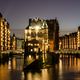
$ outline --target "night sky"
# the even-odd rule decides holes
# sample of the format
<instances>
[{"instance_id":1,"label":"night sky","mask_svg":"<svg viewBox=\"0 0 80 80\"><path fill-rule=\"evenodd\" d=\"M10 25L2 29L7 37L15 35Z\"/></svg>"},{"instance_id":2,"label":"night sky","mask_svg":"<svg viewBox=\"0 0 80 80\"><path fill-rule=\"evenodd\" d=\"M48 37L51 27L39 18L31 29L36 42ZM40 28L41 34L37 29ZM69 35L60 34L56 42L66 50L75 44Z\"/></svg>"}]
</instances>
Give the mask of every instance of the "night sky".
<instances>
[{"instance_id":1,"label":"night sky","mask_svg":"<svg viewBox=\"0 0 80 80\"><path fill-rule=\"evenodd\" d=\"M28 24L28 22L29 18L33 18L38 17L45 19L54 19L56 16L59 21L61 34L62 33L66 32L70 32L77 31L77 28L80 24L80 0L0 0L0 11L10 24L11 28L11 29L16 31L16 29L22 30L20 29L23 29L24 30Z\"/></svg>"}]
</instances>

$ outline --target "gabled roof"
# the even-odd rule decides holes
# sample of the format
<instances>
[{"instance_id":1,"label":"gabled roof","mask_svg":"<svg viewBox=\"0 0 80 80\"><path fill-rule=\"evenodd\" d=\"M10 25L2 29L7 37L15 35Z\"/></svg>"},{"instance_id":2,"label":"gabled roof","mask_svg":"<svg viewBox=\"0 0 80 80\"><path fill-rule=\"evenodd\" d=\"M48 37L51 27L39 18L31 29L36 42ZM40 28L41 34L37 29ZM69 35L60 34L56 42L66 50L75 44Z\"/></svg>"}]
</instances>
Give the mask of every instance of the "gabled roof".
<instances>
[{"instance_id":1,"label":"gabled roof","mask_svg":"<svg viewBox=\"0 0 80 80\"><path fill-rule=\"evenodd\" d=\"M24 29L29 29L29 26L28 26Z\"/></svg>"}]
</instances>

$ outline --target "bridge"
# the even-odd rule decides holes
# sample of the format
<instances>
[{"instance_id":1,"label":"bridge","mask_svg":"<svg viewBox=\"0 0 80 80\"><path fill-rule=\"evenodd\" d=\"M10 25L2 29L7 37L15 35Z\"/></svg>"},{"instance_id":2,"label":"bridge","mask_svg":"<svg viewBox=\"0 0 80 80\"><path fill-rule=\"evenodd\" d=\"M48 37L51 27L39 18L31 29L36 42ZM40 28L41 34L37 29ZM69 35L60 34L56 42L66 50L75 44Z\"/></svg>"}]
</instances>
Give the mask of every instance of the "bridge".
<instances>
[{"instance_id":1,"label":"bridge","mask_svg":"<svg viewBox=\"0 0 80 80\"><path fill-rule=\"evenodd\" d=\"M80 50L70 49L63 49L55 51L55 53L64 54L71 54L69 53L73 54L80 53Z\"/></svg>"},{"instance_id":2,"label":"bridge","mask_svg":"<svg viewBox=\"0 0 80 80\"><path fill-rule=\"evenodd\" d=\"M1 51L0 53L3 54L10 54L8 53L16 54L20 54L24 53L24 49L18 49L16 50L11 50Z\"/></svg>"},{"instance_id":3,"label":"bridge","mask_svg":"<svg viewBox=\"0 0 80 80\"><path fill-rule=\"evenodd\" d=\"M5 61L3 62L8 61L9 57L12 57L14 55L19 55L17 56L22 55L24 55L24 50L20 49L16 50L10 50L4 51L0 51L0 62L1 62Z\"/></svg>"},{"instance_id":4,"label":"bridge","mask_svg":"<svg viewBox=\"0 0 80 80\"><path fill-rule=\"evenodd\" d=\"M64 50L59 50L54 53L61 55L59 56L62 57L68 57L66 56L70 57L71 56L80 58L80 50L76 50L72 49L74 50L70 49L62 49Z\"/></svg>"}]
</instances>

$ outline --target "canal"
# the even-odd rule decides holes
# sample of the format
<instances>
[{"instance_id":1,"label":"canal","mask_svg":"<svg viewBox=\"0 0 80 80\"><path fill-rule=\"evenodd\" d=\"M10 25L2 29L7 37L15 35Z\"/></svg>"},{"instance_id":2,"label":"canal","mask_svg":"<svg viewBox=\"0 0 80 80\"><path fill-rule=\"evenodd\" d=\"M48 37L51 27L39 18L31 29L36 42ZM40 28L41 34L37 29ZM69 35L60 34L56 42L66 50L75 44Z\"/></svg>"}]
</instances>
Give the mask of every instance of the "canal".
<instances>
[{"instance_id":1,"label":"canal","mask_svg":"<svg viewBox=\"0 0 80 80\"><path fill-rule=\"evenodd\" d=\"M23 71L24 57L22 56L15 56L11 59L9 59L9 61L3 64L0 64L0 80L80 80L80 58L78 58L71 56L66 56L62 58L59 59L59 63L55 65L53 65L50 67L46 68L36 71L27 71L29 72L25 71L25 72Z\"/></svg>"}]
</instances>

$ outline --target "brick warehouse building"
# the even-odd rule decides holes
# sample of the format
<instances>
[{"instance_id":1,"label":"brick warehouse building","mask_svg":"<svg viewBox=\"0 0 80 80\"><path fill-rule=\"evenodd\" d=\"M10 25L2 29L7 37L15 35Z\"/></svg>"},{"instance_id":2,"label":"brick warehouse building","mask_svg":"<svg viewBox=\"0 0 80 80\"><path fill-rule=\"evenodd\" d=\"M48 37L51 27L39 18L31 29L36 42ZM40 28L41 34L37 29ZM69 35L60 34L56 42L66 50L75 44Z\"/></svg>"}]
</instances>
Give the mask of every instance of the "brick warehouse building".
<instances>
[{"instance_id":1,"label":"brick warehouse building","mask_svg":"<svg viewBox=\"0 0 80 80\"><path fill-rule=\"evenodd\" d=\"M59 37L59 49L62 49L65 50L63 49L68 50L80 50L80 27L79 25L77 32L71 33L67 35L67 34L63 36Z\"/></svg>"},{"instance_id":2,"label":"brick warehouse building","mask_svg":"<svg viewBox=\"0 0 80 80\"><path fill-rule=\"evenodd\" d=\"M48 36L50 47L50 49L54 50L54 51L59 49L59 24L57 19L56 18L54 19L46 20L48 27ZM52 46L51 47L51 45L52 45Z\"/></svg>"},{"instance_id":3,"label":"brick warehouse building","mask_svg":"<svg viewBox=\"0 0 80 80\"><path fill-rule=\"evenodd\" d=\"M10 50L10 26L6 19L5 19L1 13L0 14L0 51L3 51Z\"/></svg>"},{"instance_id":4,"label":"brick warehouse building","mask_svg":"<svg viewBox=\"0 0 80 80\"><path fill-rule=\"evenodd\" d=\"M39 50L43 52L47 52L48 51L52 52L59 49L59 27L58 20L57 19L45 20L37 18L33 19L29 19L29 24L27 28L26 26L25 33L25 38L26 46L27 50L36 51L38 52Z\"/></svg>"}]
</instances>

